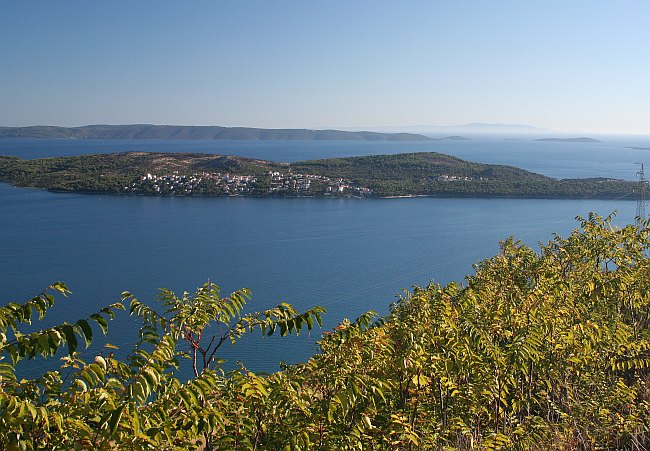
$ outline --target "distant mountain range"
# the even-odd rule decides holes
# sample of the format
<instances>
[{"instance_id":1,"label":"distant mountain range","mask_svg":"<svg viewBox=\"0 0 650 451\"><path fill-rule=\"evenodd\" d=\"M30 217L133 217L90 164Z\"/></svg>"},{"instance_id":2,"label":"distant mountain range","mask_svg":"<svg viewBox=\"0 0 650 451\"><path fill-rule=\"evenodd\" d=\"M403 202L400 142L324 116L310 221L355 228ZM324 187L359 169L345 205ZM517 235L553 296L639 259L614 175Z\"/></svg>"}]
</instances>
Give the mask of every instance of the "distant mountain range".
<instances>
[{"instance_id":1,"label":"distant mountain range","mask_svg":"<svg viewBox=\"0 0 650 451\"><path fill-rule=\"evenodd\" d=\"M553 130L528 125L518 124L484 123L477 122L467 124L446 126L432 125L396 126L370 127L367 129L379 132L394 132L399 131L403 132L424 133L484 133L489 134L493 133L498 134L545 134L553 132Z\"/></svg>"},{"instance_id":2,"label":"distant mountain range","mask_svg":"<svg viewBox=\"0 0 650 451\"><path fill-rule=\"evenodd\" d=\"M367 131L320 130L300 129L269 129L238 127L161 125L136 124L132 125L91 125L75 127L41 126L15 127L0 127L0 138L50 138L73 139L178 139L235 140L352 140L375 141L430 141L435 139L430 137L411 133L386 133ZM456 136L447 139L465 139Z\"/></svg>"}]
</instances>

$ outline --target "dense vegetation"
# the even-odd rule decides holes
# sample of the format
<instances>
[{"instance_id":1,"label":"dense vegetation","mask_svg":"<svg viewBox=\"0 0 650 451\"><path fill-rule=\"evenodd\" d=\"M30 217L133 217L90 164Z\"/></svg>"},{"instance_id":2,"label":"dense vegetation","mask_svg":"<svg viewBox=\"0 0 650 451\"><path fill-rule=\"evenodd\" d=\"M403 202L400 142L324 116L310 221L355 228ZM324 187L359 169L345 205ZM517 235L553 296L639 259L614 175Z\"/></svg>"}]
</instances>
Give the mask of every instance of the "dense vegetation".
<instances>
[{"instance_id":1,"label":"dense vegetation","mask_svg":"<svg viewBox=\"0 0 650 451\"><path fill-rule=\"evenodd\" d=\"M459 197L477 197L570 198L618 198L630 195L637 186L633 183L599 178L558 180L510 166L474 163L444 154L425 152L418 153L368 156L317 160L292 163L293 171L311 173L351 179L372 189L377 196L427 195ZM470 179L464 180L443 181L439 178L444 175Z\"/></svg>"},{"instance_id":2,"label":"dense vegetation","mask_svg":"<svg viewBox=\"0 0 650 451\"><path fill-rule=\"evenodd\" d=\"M299 129L268 129L241 127L203 126L154 125L148 124L134 124L130 125L90 125L78 127L40 126L16 127L0 127L0 138L46 138L69 139L204 139L215 140L219 139L240 140L355 140L378 141L430 141L434 139L422 135L409 133L382 133L362 131L321 130Z\"/></svg>"},{"instance_id":3,"label":"dense vegetation","mask_svg":"<svg viewBox=\"0 0 650 451\"><path fill-rule=\"evenodd\" d=\"M257 375L242 369L225 374L220 370L219 347L251 331L290 333L313 327L323 311L317 307L301 315L285 304L260 314L242 315L241 310L249 294L245 289L222 299L216 286L207 283L195 295L178 297L164 289L160 295L160 313L125 293L122 302L130 298L130 313L141 319L140 342L126 360L118 360L109 350L85 363L75 352L92 339L93 322L106 333L107 319L124 306L119 302L86 319L28 334L19 333L37 312L41 318L55 300L46 292L29 301L0 308L0 442L4 449L64 448L109 449L368 449L647 449L650 445L650 270L648 225L613 227L610 219L591 215L567 238L556 237L537 252L511 238L503 242L499 254L478 264L465 284L435 285L414 289L393 306L388 317L375 319L370 311L353 322L345 320L321 337L320 351L307 362L268 376ZM61 370L18 382L13 371L18 360L52 356L66 351ZM177 364L192 364L196 377L186 382L176 379ZM56 283L51 289L67 295L66 287Z\"/></svg>"},{"instance_id":4,"label":"dense vegetation","mask_svg":"<svg viewBox=\"0 0 650 451\"><path fill-rule=\"evenodd\" d=\"M270 183L269 171L311 174L348 181L356 186L369 188L374 197L422 195L457 197L583 198L633 198L637 183L599 178L558 180L509 166L473 163L450 156L433 152L328 159L290 163L277 163L231 156L179 153L154 153L134 152L124 153L24 160L14 157L0 157L0 180L20 186L28 186L63 191L124 193L124 188L137 182L146 173L164 174L174 171L187 175L202 171L257 176L258 180L249 195L268 196ZM313 190L305 193L288 193L295 195L323 196L325 192ZM209 190L196 195L220 195L219 190Z\"/></svg>"}]
</instances>

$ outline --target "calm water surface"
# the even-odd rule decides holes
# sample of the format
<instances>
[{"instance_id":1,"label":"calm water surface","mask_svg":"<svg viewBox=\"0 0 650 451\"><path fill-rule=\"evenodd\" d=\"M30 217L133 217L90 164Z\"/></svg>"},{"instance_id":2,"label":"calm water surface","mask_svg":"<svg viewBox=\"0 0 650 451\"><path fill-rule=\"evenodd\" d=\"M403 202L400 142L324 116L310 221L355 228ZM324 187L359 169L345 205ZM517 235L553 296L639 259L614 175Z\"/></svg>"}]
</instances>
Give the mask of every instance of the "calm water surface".
<instances>
[{"instance_id":1,"label":"calm water surface","mask_svg":"<svg viewBox=\"0 0 650 451\"><path fill-rule=\"evenodd\" d=\"M253 290L252 309L266 309L286 300L302 310L318 304L327 308L325 331L345 317L353 318L370 309L385 313L398 292L415 284L424 285L433 279L439 282L460 281L472 271L472 264L498 252L498 241L512 234L530 244L552 239L552 231L565 234L576 226L573 216L594 210L605 214L618 209L620 224L633 221L635 202L486 199L441 199L429 198L372 200L266 199L227 198L197 199L98 196L51 193L0 185L0 205L7 214L2 223L2 244L0 248L0 271L3 283L2 301L25 300L56 280L66 281L74 293L71 299L59 302L49 318L53 321L77 319L119 299L120 292L128 289L142 300L151 301L159 287L188 292L209 279L222 285L226 292L245 286ZM244 341L241 346L227 349L226 358L243 361L254 370L274 370L280 360L291 362L304 360L313 350L318 333L289 339ZM123 316L112 325L109 341L122 345L134 340L132 324Z\"/></svg>"},{"instance_id":2,"label":"calm water surface","mask_svg":"<svg viewBox=\"0 0 650 451\"><path fill-rule=\"evenodd\" d=\"M0 184L0 272L3 289L0 302L26 300L54 281L65 281L74 293L69 300L59 301L48 318L51 323L80 318L118 300L121 292L128 289L143 301L152 302L159 287L191 291L209 279L221 285L225 293L245 286L252 290L251 310L261 310L286 300L301 310L320 304L326 308L324 330L328 330L344 317L353 318L370 309L385 314L399 291L434 280L441 283L461 280L472 271L472 264L498 252L498 241L512 235L532 245L552 238L554 232L565 235L578 225L573 217L595 211L605 215L618 210L617 224L633 222L636 204L630 201L477 199L442 199L430 198L374 200L332 199L163 198L60 194ZM566 173L570 176L602 176L604 171L625 174L636 170L634 163L650 151L633 151L618 143L615 155L591 146L588 159L581 144L567 155L567 143L537 143L526 153L514 140L467 145L472 142L441 143L456 148L455 154L478 161L504 162L525 167L516 161L517 157L531 166L548 167L547 175ZM249 339L221 354L232 362L240 359L250 370L274 371L281 360L291 363L304 360L313 352L320 332L282 339ZM320 157L333 146L338 153L393 153L436 144L430 150L443 151L438 143L372 143L338 142L339 147L319 142L309 149L311 159ZM242 154L266 158L274 151L281 161L307 151L296 142L237 142ZM23 140L16 153L43 156L37 153L69 154L89 149L77 141L56 141L56 145ZM126 348L135 340L134 326L125 313L110 325L109 341ZM193 142L196 148L176 142L159 143L145 150L172 150L207 151L227 144L220 142ZM537 144L545 144L551 159L540 153ZM7 153L6 140L0 140L0 154ZM112 142L96 141L99 146L116 145ZM577 162L575 152L585 158Z\"/></svg>"}]
</instances>

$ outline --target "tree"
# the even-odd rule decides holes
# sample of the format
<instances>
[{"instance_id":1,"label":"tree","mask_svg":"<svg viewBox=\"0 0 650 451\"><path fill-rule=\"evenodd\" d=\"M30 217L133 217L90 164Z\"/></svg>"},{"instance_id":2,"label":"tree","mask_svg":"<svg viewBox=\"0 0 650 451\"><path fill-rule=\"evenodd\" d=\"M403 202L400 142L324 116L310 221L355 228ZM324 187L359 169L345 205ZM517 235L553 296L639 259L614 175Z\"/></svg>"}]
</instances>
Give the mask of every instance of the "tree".
<instances>
[{"instance_id":1,"label":"tree","mask_svg":"<svg viewBox=\"0 0 650 451\"><path fill-rule=\"evenodd\" d=\"M209 448L213 440L227 425L225 412L232 410L231 397L221 397L231 383L245 377L251 386L263 389L263 382L252 373L241 371L226 375L221 371L217 351L225 341L234 342L243 335L258 329L265 335L299 333L305 326L310 330L321 321L322 308L317 307L298 314L288 303L260 313L243 314L242 309L251 295L246 288L221 298L219 287L209 281L197 290L193 297L185 293L179 298L169 290L162 290L158 299L164 310L159 312L135 299L130 293L123 293L121 302L110 305L87 318L26 334L20 332L21 325L29 323L36 312L41 320L55 301L53 293L68 295L70 290L63 284L57 283L24 304L12 303L0 308L0 443L4 449L62 448L106 449L116 447L127 449L186 447L200 443ZM77 353L79 342L87 347L93 339L93 323L106 333L108 322L130 299L130 313L142 320L138 342L133 351L123 362L112 355L97 355L90 364L80 359ZM62 368L30 379L17 381L14 366L19 360L53 356L65 346L67 351ZM190 359L196 378L186 382L180 381L175 374L183 357ZM209 337L204 337L210 324L217 330ZM178 348L181 342L189 344L189 352Z\"/></svg>"}]
</instances>

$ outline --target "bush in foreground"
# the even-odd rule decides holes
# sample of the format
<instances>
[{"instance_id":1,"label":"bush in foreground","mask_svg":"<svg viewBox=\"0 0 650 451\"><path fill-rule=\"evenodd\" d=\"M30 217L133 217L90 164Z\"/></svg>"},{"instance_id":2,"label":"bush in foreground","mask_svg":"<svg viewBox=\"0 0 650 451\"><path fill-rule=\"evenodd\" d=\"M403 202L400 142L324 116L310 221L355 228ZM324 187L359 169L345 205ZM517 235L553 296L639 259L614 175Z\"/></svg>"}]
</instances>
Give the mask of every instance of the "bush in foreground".
<instances>
[{"instance_id":1,"label":"bush in foreground","mask_svg":"<svg viewBox=\"0 0 650 451\"><path fill-rule=\"evenodd\" d=\"M33 310L42 316L55 300L46 292L22 305L11 304L0 309L1 352L0 411L0 439L4 448L183 449L438 449L448 448L573 449L611 448L646 449L650 446L650 317L650 261L646 255L649 245L647 224L616 228L609 219L591 215L567 238L556 237L537 253L511 238L503 243L499 254L478 264L464 285L417 287L393 306L387 317L376 320L371 312L323 334L319 352L307 362L264 377L242 370L224 374L220 369L218 347L258 328L264 334L297 332L318 322L323 309L318 307L301 314L285 304L259 314L241 315L248 293L245 289L222 299L216 286L207 283L192 296L161 291L161 314L132 298L129 311L142 319L141 342L124 362L105 354L86 364L75 355L76 348L92 339L92 321L105 331L106 321L123 303L112 305L90 318L28 335L17 333L19 324L29 321ZM30 380L16 381L13 367L18 360L53 355L61 347L68 352L61 369ZM185 356L192 365L196 376L184 384L175 377L179 363ZM58 283L51 288L66 295L67 289Z\"/></svg>"}]
</instances>

